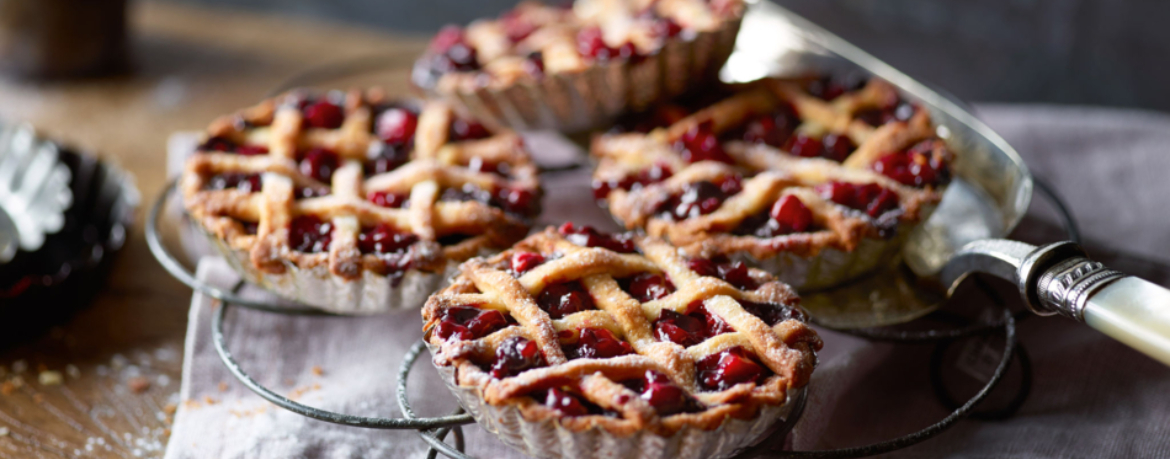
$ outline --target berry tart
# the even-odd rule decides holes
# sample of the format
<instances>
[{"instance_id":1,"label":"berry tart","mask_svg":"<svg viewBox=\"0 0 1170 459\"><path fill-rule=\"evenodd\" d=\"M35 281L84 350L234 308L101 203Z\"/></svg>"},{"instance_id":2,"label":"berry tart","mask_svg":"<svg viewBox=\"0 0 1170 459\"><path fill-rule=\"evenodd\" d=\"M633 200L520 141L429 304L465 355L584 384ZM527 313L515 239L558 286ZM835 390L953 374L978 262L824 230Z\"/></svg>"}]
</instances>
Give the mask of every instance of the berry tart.
<instances>
[{"instance_id":1,"label":"berry tart","mask_svg":"<svg viewBox=\"0 0 1170 459\"><path fill-rule=\"evenodd\" d=\"M660 239L632 234L607 234L568 223L558 229L549 228L490 258L475 258L462 264L451 285L430 298L423 310L425 337L441 376L479 424L525 454L543 458L723 458L755 442L776 423L790 415L815 366L821 339L807 324L795 292L766 273L742 264L682 256L674 246Z\"/></svg>"},{"instance_id":2,"label":"berry tart","mask_svg":"<svg viewBox=\"0 0 1170 459\"><path fill-rule=\"evenodd\" d=\"M441 285L446 270L471 257L501 250L524 237L540 207L538 172L517 133L502 130L490 131L478 122L458 116L443 102L421 104L388 99L380 89L360 91L318 93L295 91L215 121L184 169L181 188L188 213L244 278L295 301L340 313L375 313L392 309L417 308Z\"/></svg>"},{"instance_id":3,"label":"berry tart","mask_svg":"<svg viewBox=\"0 0 1170 459\"><path fill-rule=\"evenodd\" d=\"M642 131L612 133L596 137L590 151L598 161L593 183L594 196L627 228L643 228L650 236L663 237L694 256L746 260L802 291L827 288L857 277L897 259L910 231L930 216L951 176L953 156L938 136L927 111L903 100L893 86L876 78L848 84L831 78L769 79L729 87L727 97L694 111L668 106L637 126Z\"/></svg>"},{"instance_id":4,"label":"berry tart","mask_svg":"<svg viewBox=\"0 0 1170 459\"><path fill-rule=\"evenodd\" d=\"M419 87L458 103L479 118L519 129L555 129L572 133L602 126L628 110L640 110L713 81L732 51L744 10L743 0L577 0L566 8L525 1L496 19L478 20L463 28L454 25L443 28L414 67L413 80Z\"/></svg>"}]
</instances>

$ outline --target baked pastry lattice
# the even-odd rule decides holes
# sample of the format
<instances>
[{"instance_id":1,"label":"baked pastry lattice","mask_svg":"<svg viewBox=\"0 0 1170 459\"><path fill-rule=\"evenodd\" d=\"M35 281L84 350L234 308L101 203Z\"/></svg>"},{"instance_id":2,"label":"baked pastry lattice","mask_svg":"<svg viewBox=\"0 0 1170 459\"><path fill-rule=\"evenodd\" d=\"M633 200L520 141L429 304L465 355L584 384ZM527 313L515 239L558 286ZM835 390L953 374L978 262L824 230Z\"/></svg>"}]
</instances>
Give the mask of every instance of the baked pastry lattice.
<instances>
[{"instance_id":1,"label":"baked pastry lattice","mask_svg":"<svg viewBox=\"0 0 1170 459\"><path fill-rule=\"evenodd\" d=\"M423 311L426 341L431 345L436 365L453 368L456 385L475 388L491 406L516 405L527 421L555 419L573 432L598 426L623 437L645 428L666 436L686 426L715 430L727 417L750 418L764 405L784 404L788 390L806 385L822 343L816 333L805 325L795 292L765 273L739 264L682 258L674 247L659 239L629 234L609 235L569 224L532 235L509 250L488 259L475 258L464 263L451 286L431 297Z\"/></svg>"},{"instance_id":2,"label":"baked pastry lattice","mask_svg":"<svg viewBox=\"0 0 1170 459\"><path fill-rule=\"evenodd\" d=\"M595 138L591 152L599 161L593 184L595 195L628 228L644 228L649 235L662 237L698 256L746 255L761 261L785 254L814 258L828 247L851 253L867 238L902 240L912 226L922 221L938 202L950 176L951 154L937 134L927 111L901 100L895 88L875 78L849 89L831 79L767 79L730 87L730 96L692 113L670 106L651 117L658 125L642 126L645 132L612 133Z\"/></svg>"},{"instance_id":3,"label":"baked pastry lattice","mask_svg":"<svg viewBox=\"0 0 1170 459\"><path fill-rule=\"evenodd\" d=\"M536 167L525 151L520 137L511 131L490 132L477 122L459 117L446 105L435 101L420 105L392 101L379 89L318 94L302 91L292 92L213 122L197 152L187 163L181 184L187 211L206 230L233 249L248 251L252 266L263 273L280 274L292 266L303 270L327 265L329 273L342 279L357 279L366 271L394 278L411 269L442 273L448 261L460 261L490 249L501 249L522 238L532 217L539 211L540 190Z\"/></svg>"}]
</instances>

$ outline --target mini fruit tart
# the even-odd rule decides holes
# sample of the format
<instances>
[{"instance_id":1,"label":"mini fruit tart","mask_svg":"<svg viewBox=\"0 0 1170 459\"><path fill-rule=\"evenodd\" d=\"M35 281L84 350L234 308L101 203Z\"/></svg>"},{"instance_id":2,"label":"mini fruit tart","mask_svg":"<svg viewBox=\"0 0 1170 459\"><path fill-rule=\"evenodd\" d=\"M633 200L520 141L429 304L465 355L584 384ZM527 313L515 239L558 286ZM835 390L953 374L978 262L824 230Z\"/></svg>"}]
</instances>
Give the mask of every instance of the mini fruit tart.
<instances>
[{"instance_id":1,"label":"mini fruit tart","mask_svg":"<svg viewBox=\"0 0 1170 459\"><path fill-rule=\"evenodd\" d=\"M215 121L183 172L181 188L187 213L245 279L298 302L339 313L376 313L393 309L418 308L441 285L446 270L475 255L502 250L523 237L540 208L541 191L535 167L518 135L506 130L490 131L478 122L458 116L443 102L421 104L388 99L380 89L361 91L317 93L295 91Z\"/></svg>"},{"instance_id":2,"label":"mini fruit tart","mask_svg":"<svg viewBox=\"0 0 1170 459\"><path fill-rule=\"evenodd\" d=\"M639 125L644 132L613 133L595 137L590 153L598 160L593 183L594 196L627 228L643 228L651 236L662 237L695 256L748 260L802 291L827 288L857 277L895 260L911 231L931 214L951 177L952 153L938 136L927 111L905 101L891 85L876 78L848 85L830 78L789 80L771 79L730 87L730 96L691 113L676 107L664 108Z\"/></svg>"},{"instance_id":3,"label":"mini fruit tart","mask_svg":"<svg viewBox=\"0 0 1170 459\"><path fill-rule=\"evenodd\" d=\"M581 131L605 125L627 110L641 110L711 82L730 55L744 12L743 0L575 0L570 8L548 6L535 2L523 2L497 19L476 20L465 28L450 25L439 32L424 55L416 63L412 77L416 85L462 105L478 118L518 129L554 129L569 132Z\"/></svg>"},{"instance_id":4,"label":"mini fruit tart","mask_svg":"<svg viewBox=\"0 0 1170 459\"><path fill-rule=\"evenodd\" d=\"M734 262L682 257L676 248L661 239L631 234L606 234L568 223L558 229L549 228L488 259L476 258L465 262L450 286L431 297L423 310L425 337L444 380L477 422L523 453L540 458L722 458L754 443L775 424L789 417L815 366L821 339L807 324L796 293L765 272Z\"/></svg>"}]
</instances>

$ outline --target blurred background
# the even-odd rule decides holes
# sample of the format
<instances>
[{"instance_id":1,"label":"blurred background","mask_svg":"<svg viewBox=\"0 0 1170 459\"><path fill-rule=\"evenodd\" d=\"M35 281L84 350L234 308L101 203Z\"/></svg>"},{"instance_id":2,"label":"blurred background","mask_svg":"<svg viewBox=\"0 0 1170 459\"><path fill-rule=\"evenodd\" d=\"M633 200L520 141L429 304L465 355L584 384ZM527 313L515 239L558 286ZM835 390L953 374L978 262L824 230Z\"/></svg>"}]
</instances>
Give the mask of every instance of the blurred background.
<instances>
[{"instance_id":1,"label":"blurred background","mask_svg":"<svg viewBox=\"0 0 1170 459\"><path fill-rule=\"evenodd\" d=\"M1170 2L1155 0L780 0L776 2L818 23L900 69L928 83L935 83L967 101L1037 102L1136 107L1170 112ZM325 19L403 33L430 34L447 22L466 23L476 18L498 14L517 2L510 0L431 0L427 1L343 0L149 0L221 7Z\"/></svg>"}]
</instances>

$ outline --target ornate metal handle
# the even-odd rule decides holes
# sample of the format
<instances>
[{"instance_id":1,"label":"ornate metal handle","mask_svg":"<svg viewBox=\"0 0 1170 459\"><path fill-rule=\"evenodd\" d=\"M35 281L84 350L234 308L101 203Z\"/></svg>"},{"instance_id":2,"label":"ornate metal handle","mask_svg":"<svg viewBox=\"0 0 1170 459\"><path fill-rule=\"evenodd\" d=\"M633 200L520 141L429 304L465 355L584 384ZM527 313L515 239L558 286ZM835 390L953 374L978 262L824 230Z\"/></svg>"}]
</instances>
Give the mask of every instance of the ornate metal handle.
<instances>
[{"instance_id":1,"label":"ornate metal handle","mask_svg":"<svg viewBox=\"0 0 1170 459\"><path fill-rule=\"evenodd\" d=\"M1165 363L1170 365L1170 290L1111 269L1088 258L1082 248L1069 241L1038 247L1015 241L993 239L973 242L962 248L944 267L940 274L940 280L952 292L967 275L976 272L988 273L1015 282L1028 308L1038 315L1061 315L1087 324Z\"/></svg>"}]
</instances>

